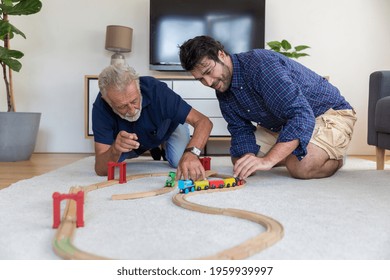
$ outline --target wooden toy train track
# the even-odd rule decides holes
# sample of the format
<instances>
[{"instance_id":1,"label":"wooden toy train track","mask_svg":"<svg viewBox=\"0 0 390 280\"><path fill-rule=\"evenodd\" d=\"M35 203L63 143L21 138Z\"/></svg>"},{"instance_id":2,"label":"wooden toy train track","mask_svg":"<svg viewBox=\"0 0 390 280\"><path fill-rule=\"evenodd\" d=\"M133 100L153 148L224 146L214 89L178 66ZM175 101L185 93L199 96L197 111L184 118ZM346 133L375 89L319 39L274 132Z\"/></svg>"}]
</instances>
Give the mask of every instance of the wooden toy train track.
<instances>
[{"instance_id":1,"label":"wooden toy train track","mask_svg":"<svg viewBox=\"0 0 390 280\"><path fill-rule=\"evenodd\" d=\"M213 255L200 258L201 259L243 259L251 256L271 246L283 237L283 228L281 224L272 218L253 212L238 209L209 207L188 201L187 197L194 195L205 194L212 192L216 192L237 190L244 187L245 183L241 185L234 187L191 192L187 194L181 193L174 195L172 199L175 204L186 209L203 213L230 216L251 221L265 227L265 231L255 237L251 238L236 246L217 253ZM108 258L83 251L74 246L72 242L77 226L76 201L72 200L68 200L64 211L63 216L52 244L54 250L57 255L65 259L108 259ZM152 191L128 194L114 195L111 198L115 200L141 198L159 195L167 193L176 189L171 187L166 187ZM84 187L74 187L70 188L69 194L75 194L83 190L85 198L88 192L115 185L120 182L117 180L110 180L100 183L94 184ZM166 176L166 173L154 173L150 174L146 174L130 175L126 177L127 181L148 177ZM206 171L207 177L227 178L229 176L217 174L215 171Z\"/></svg>"}]
</instances>

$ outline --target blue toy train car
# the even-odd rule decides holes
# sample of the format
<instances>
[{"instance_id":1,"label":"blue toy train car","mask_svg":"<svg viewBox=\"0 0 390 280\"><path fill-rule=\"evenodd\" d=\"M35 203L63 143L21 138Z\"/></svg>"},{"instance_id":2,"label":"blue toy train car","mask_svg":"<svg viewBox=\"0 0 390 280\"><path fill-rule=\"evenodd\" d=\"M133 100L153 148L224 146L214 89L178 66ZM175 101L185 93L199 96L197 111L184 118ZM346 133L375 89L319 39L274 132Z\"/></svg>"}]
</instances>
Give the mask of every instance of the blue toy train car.
<instances>
[{"instance_id":1,"label":"blue toy train car","mask_svg":"<svg viewBox=\"0 0 390 280\"><path fill-rule=\"evenodd\" d=\"M179 180L178 183L178 187L180 192L186 194L190 192L190 191L193 192L195 191L194 181L190 180Z\"/></svg>"}]
</instances>

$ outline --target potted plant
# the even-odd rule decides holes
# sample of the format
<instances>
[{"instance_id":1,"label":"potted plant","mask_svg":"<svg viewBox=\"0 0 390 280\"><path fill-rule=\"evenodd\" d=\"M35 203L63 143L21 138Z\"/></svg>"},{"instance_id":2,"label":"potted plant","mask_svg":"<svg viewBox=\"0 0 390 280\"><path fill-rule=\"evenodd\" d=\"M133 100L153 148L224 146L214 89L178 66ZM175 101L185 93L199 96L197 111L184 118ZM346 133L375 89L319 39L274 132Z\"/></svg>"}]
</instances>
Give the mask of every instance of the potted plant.
<instances>
[{"instance_id":1,"label":"potted plant","mask_svg":"<svg viewBox=\"0 0 390 280\"><path fill-rule=\"evenodd\" d=\"M309 54L301 52L304 50L310 48L309 46L305 45L300 45L293 47L292 46L290 42L286 40L281 40L283 41L273 41L267 42L268 47L272 50L281 54L285 55L286 57L299 59L297 58L301 57L306 56L309 56Z\"/></svg>"},{"instance_id":2,"label":"potted plant","mask_svg":"<svg viewBox=\"0 0 390 280\"><path fill-rule=\"evenodd\" d=\"M26 38L25 34L9 22L9 16L17 16L28 15L37 13L41 10L42 4L40 0L1 0L0 5L0 39L4 42L4 46L0 46L0 61L4 83L4 90L6 95L7 105L7 112L0 112L0 161L17 161L29 159L35 147L36 139L40 121L41 113L23 113L15 112L15 105L13 95L13 88L12 71L20 72L22 65L19 60L24 54L20 51L11 49L10 44L11 40L16 34Z\"/></svg>"}]
</instances>

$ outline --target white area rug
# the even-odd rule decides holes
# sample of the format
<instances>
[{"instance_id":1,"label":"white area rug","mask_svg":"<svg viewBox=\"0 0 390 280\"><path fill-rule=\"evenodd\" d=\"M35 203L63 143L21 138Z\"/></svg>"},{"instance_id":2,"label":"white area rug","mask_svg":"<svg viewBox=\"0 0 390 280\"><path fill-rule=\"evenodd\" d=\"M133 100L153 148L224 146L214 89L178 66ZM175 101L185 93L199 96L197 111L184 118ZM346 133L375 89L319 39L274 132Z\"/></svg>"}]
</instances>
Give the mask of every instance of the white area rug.
<instances>
[{"instance_id":1,"label":"white area rug","mask_svg":"<svg viewBox=\"0 0 390 280\"><path fill-rule=\"evenodd\" d=\"M285 237L273 246L249 258L252 259L338 259L367 260L390 259L390 170L376 171L374 162L349 157L345 167L332 177L318 180L298 180L290 178L284 168L276 168L268 172L260 172L248 179L246 187L237 191L199 195L189 198L194 202L215 207L244 209L272 217L284 226ZM110 258L123 259L190 259L210 255L231 247L264 231L258 224L230 217L197 213L175 206L171 199L178 190L159 196L135 200L114 201L110 199L112 194L139 192L159 188L164 185L166 177L143 178L88 193L85 203L85 227L77 229L74 241L75 246L85 251ZM96 176L93 170L94 158L90 157L49 173L16 183L0 192L0 259L58 259L50 245L57 231L52 228L52 192L67 193L72 186L86 186L107 179ZM167 172L172 170L166 163L141 159L127 163L127 174ZM224 157L211 157L211 168L222 174L231 174L230 158Z\"/></svg>"}]
</instances>

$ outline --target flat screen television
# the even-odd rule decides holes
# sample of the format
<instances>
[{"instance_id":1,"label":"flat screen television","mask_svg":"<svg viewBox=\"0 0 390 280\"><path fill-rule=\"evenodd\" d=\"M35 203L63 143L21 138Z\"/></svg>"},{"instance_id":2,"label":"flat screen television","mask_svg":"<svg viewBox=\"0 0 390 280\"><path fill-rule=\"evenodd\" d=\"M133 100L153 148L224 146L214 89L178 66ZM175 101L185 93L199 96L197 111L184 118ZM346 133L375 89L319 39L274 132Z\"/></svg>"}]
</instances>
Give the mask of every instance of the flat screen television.
<instances>
[{"instance_id":1,"label":"flat screen television","mask_svg":"<svg viewBox=\"0 0 390 280\"><path fill-rule=\"evenodd\" d=\"M221 42L229 53L238 53L257 48L264 48L265 18L265 0L150 0L150 69L162 71L184 71L180 64L179 53L179 46L189 39L201 35L209 35Z\"/></svg>"}]
</instances>

